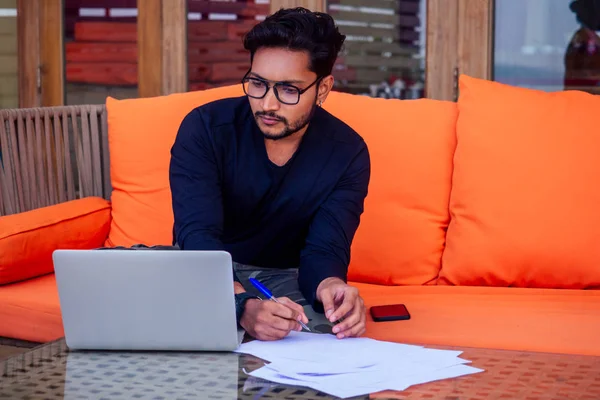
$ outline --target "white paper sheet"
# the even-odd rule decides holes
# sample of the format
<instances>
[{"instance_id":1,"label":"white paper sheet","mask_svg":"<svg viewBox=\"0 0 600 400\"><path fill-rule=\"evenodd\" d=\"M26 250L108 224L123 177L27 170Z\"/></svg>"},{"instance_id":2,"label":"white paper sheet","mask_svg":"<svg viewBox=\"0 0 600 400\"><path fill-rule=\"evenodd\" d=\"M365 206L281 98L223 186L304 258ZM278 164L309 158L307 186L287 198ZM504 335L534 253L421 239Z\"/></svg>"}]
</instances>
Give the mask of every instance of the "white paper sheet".
<instances>
[{"instance_id":1,"label":"white paper sheet","mask_svg":"<svg viewBox=\"0 0 600 400\"><path fill-rule=\"evenodd\" d=\"M418 346L386 342L365 338L352 338L340 340L331 335L302 332L293 332L283 340L270 342L253 341L241 345L235 352L255 355L270 363L248 374L254 377L288 385L308 387L341 398L353 397L386 390L402 391L413 385L482 372L483 370L466 365L471 361L459 357L463 352L429 349Z\"/></svg>"}]
</instances>

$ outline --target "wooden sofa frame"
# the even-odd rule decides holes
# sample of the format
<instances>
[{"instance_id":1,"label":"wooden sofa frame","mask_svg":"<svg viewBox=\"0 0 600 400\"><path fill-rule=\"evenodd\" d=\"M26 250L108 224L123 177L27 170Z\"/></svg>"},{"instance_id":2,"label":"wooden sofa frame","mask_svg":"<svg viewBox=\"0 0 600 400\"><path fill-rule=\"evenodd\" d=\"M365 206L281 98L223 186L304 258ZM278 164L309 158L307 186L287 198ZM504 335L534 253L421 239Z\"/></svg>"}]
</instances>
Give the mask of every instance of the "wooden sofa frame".
<instances>
[{"instance_id":1,"label":"wooden sofa frame","mask_svg":"<svg viewBox=\"0 0 600 400\"><path fill-rule=\"evenodd\" d=\"M112 191L109 171L107 115L105 105L80 105L68 106L0 110L0 216L15 214L80 198L91 196L98 196L108 200ZM0 337L0 345L31 348L39 343Z\"/></svg>"},{"instance_id":2,"label":"wooden sofa frame","mask_svg":"<svg viewBox=\"0 0 600 400\"><path fill-rule=\"evenodd\" d=\"M104 105L66 106L0 110L0 216L19 213L84 197L95 196L109 199L111 192L108 147L107 113Z\"/></svg>"}]
</instances>

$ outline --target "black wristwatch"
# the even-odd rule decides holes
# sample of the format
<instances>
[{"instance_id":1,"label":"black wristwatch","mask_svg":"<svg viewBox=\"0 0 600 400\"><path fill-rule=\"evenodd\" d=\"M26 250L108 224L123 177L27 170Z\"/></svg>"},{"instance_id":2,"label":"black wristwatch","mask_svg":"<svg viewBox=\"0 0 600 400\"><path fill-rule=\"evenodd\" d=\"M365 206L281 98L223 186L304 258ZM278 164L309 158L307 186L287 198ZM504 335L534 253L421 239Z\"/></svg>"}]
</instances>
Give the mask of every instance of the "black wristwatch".
<instances>
[{"instance_id":1,"label":"black wristwatch","mask_svg":"<svg viewBox=\"0 0 600 400\"><path fill-rule=\"evenodd\" d=\"M261 299L257 296L255 296L250 294L246 292L242 292L244 293L235 294L236 317L236 319L238 327L240 327L240 321L242 317L243 313L245 309L245 304L247 300L252 299Z\"/></svg>"}]
</instances>

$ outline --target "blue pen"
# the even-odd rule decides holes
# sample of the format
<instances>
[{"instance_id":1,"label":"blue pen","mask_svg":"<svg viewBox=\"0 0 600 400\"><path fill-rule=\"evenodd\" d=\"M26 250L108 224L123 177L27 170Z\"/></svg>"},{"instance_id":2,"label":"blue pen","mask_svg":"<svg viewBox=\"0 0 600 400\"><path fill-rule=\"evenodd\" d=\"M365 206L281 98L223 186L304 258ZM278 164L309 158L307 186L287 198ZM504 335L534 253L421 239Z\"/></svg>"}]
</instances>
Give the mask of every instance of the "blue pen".
<instances>
[{"instance_id":1,"label":"blue pen","mask_svg":"<svg viewBox=\"0 0 600 400\"><path fill-rule=\"evenodd\" d=\"M250 278L249 281L265 296L269 299L274 301L280 304L283 304L277 300L268 289L257 280L254 278ZM312 331L301 321L297 322L306 330L310 332Z\"/></svg>"}]
</instances>

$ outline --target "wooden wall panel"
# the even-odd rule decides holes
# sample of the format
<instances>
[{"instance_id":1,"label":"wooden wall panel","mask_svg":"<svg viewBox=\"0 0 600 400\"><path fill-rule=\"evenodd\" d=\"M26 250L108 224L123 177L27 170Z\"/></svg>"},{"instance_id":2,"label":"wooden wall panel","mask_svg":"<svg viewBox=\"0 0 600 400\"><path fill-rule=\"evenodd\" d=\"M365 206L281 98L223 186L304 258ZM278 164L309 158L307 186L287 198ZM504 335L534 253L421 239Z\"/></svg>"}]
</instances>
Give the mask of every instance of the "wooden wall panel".
<instances>
[{"instance_id":1,"label":"wooden wall panel","mask_svg":"<svg viewBox=\"0 0 600 400\"><path fill-rule=\"evenodd\" d=\"M187 9L186 0L138 0L137 38L138 60L138 89L139 97L151 97L186 91L188 78L187 67Z\"/></svg>"},{"instance_id":2,"label":"wooden wall panel","mask_svg":"<svg viewBox=\"0 0 600 400\"><path fill-rule=\"evenodd\" d=\"M16 16L9 15L0 16L0 108L18 108L18 63L17 40L17 21ZM16 0L0 0L0 8L12 10L16 11Z\"/></svg>"},{"instance_id":3,"label":"wooden wall panel","mask_svg":"<svg viewBox=\"0 0 600 400\"><path fill-rule=\"evenodd\" d=\"M479 78L486 79L492 79L493 55L493 18L494 0L458 0L458 48L457 52L458 58L458 69L460 73Z\"/></svg>"},{"instance_id":4,"label":"wooden wall panel","mask_svg":"<svg viewBox=\"0 0 600 400\"><path fill-rule=\"evenodd\" d=\"M40 34L41 66L41 106L59 106L65 104L64 54L63 19L63 0L41 0Z\"/></svg>"},{"instance_id":5,"label":"wooden wall panel","mask_svg":"<svg viewBox=\"0 0 600 400\"><path fill-rule=\"evenodd\" d=\"M187 54L187 11L186 0L163 0L162 19L162 42L163 46L162 55L163 60L162 73L162 94L180 93L187 91L188 81Z\"/></svg>"},{"instance_id":6,"label":"wooden wall panel","mask_svg":"<svg viewBox=\"0 0 600 400\"><path fill-rule=\"evenodd\" d=\"M138 2L138 18L137 22L138 42L138 92L140 97L150 97L162 95L162 75L163 59L162 44L162 13L163 9L161 0L143 0Z\"/></svg>"},{"instance_id":7,"label":"wooden wall panel","mask_svg":"<svg viewBox=\"0 0 600 400\"><path fill-rule=\"evenodd\" d=\"M18 0L17 5L17 19L18 63L19 67L18 71L19 89L19 108L38 107L41 103L41 98L39 90L39 75L40 55L39 26L40 22L39 3L40 0Z\"/></svg>"},{"instance_id":8,"label":"wooden wall panel","mask_svg":"<svg viewBox=\"0 0 600 400\"><path fill-rule=\"evenodd\" d=\"M63 20L62 14L63 0L17 0L17 23L18 39L19 107L57 106L64 104L64 93Z\"/></svg>"},{"instance_id":9,"label":"wooden wall panel","mask_svg":"<svg viewBox=\"0 0 600 400\"><path fill-rule=\"evenodd\" d=\"M457 91L455 76L458 66L458 59L457 55L458 47L458 9L456 1L440 0L428 0L427 6L426 41L426 69L425 90L427 98L442 100L455 100Z\"/></svg>"}]
</instances>

